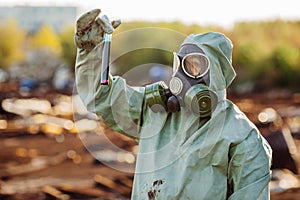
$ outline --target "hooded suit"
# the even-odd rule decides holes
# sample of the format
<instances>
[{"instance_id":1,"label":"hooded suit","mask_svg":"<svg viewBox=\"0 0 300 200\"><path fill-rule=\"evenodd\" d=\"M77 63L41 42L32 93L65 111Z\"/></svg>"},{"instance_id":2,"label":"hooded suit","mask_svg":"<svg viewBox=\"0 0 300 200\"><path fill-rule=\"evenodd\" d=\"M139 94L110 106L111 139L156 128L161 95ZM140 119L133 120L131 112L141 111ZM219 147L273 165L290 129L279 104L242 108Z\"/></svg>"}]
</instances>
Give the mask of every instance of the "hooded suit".
<instances>
[{"instance_id":1,"label":"hooded suit","mask_svg":"<svg viewBox=\"0 0 300 200\"><path fill-rule=\"evenodd\" d=\"M76 78L77 90L88 110L97 114L107 125L123 134L135 138L139 143L139 147L132 194L132 199L198 199L229 199L234 200L247 199L251 200L258 199L269 199L269 193L268 184L270 180L270 170L272 150L266 141L260 134L258 130L238 108L238 107L226 98L226 89L234 79L236 75L231 63L232 47L231 41L222 34L214 32L190 35L184 40L183 44L190 43L195 44L203 50L209 59L210 65L210 80L209 89L217 94L218 102L209 120L201 120L196 116L192 115L189 110L183 108L178 112L173 113L163 112L153 112L145 103L145 87L130 87L122 77L110 76L110 85L100 85L101 54L103 47L102 42L90 51L78 49L76 65Z\"/></svg>"}]
</instances>

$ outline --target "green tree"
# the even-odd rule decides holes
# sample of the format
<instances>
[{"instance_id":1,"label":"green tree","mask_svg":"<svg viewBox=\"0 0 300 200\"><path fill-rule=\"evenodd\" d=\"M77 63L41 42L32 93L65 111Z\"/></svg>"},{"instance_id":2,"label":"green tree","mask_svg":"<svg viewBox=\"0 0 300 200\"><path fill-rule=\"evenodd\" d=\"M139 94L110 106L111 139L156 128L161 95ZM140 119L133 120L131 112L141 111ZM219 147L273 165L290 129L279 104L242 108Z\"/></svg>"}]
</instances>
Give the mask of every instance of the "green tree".
<instances>
[{"instance_id":1,"label":"green tree","mask_svg":"<svg viewBox=\"0 0 300 200\"><path fill-rule=\"evenodd\" d=\"M268 89L272 87L289 88L296 88L300 81L299 71L300 69L300 40L299 36L300 30L300 24L299 22L275 20L274 21L250 22L237 23L231 31L230 37L233 41L234 46L233 53L233 63L238 73L236 85L242 82L252 82L255 86L255 88L264 89Z\"/></svg>"},{"instance_id":2,"label":"green tree","mask_svg":"<svg viewBox=\"0 0 300 200\"><path fill-rule=\"evenodd\" d=\"M289 87L295 89L299 88L300 82L300 53L299 49L287 44L281 44L276 47L273 52L269 59L272 66L273 77L269 77L273 80L273 86L280 87Z\"/></svg>"}]
</instances>

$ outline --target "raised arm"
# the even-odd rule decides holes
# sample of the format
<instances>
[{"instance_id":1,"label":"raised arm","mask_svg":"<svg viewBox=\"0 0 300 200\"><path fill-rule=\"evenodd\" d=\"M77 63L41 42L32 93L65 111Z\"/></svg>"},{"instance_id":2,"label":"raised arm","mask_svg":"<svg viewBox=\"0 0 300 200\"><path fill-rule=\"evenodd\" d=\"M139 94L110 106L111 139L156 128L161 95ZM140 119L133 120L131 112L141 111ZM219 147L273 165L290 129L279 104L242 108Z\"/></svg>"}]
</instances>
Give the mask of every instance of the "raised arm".
<instances>
[{"instance_id":1,"label":"raised arm","mask_svg":"<svg viewBox=\"0 0 300 200\"><path fill-rule=\"evenodd\" d=\"M89 111L95 113L109 126L118 131L131 137L137 138L139 135L139 128L141 124L141 117L143 108L144 90L142 87L135 88L128 86L123 78L110 76L110 80L108 85L102 85L100 84L103 41L103 33L112 33L115 28L120 25L120 21L114 21L111 23L105 15L100 17L97 16L101 13L99 9L95 9L82 15L77 21L75 37L75 44L78 46L75 70L77 91L83 102Z\"/></svg>"}]
</instances>

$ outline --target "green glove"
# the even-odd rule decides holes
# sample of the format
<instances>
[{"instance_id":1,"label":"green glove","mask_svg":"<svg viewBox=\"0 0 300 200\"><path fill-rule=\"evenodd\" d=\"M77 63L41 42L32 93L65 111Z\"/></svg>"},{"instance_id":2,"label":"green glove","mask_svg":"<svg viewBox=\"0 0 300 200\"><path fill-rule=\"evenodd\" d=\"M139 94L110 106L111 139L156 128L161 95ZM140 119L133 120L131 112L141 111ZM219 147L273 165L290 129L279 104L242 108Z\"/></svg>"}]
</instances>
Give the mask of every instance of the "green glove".
<instances>
[{"instance_id":1,"label":"green glove","mask_svg":"<svg viewBox=\"0 0 300 200\"><path fill-rule=\"evenodd\" d=\"M101 11L100 9L95 9L85 13L79 17L76 24L75 43L77 46L79 48L87 50L91 50L98 44L103 40L103 34L106 33L111 34L114 30L116 28L121 24L121 21L119 20L114 21L110 22L107 16L105 15L98 17Z\"/></svg>"}]
</instances>

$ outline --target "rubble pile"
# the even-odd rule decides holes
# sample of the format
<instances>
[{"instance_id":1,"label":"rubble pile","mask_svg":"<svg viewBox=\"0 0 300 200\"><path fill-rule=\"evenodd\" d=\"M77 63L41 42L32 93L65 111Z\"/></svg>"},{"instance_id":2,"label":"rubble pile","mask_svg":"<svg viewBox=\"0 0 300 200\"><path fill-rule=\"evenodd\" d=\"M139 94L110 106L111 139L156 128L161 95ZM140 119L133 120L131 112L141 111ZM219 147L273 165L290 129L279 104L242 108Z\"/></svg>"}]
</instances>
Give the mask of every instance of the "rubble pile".
<instances>
[{"instance_id":1,"label":"rubble pile","mask_svg":"<svg viewBox=\"0 0 300 200\"><path fill-rule=\"evenodd\" d=\"M136 142L118 134L107 127L92 114L87 111L77 95L70 92L62 94L54 90L41 91L39 87L30 90L30 95L24 95L16 82L10 83L1 83L0 87L6 88L5 92L1 92L0 135L0 144L4 149L0 154L0 199L7 199L89 199L130 199L135 159L135 154L130 152L136 151ZM105 137L124 151L110 150L103 144L101 137ZM125 171L116 170L117 165L122 165Z\"/></svg>"}]
</instances>

